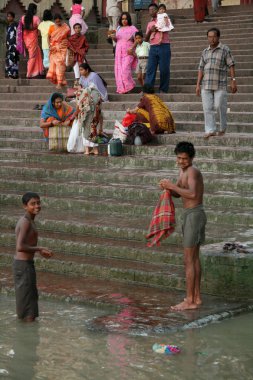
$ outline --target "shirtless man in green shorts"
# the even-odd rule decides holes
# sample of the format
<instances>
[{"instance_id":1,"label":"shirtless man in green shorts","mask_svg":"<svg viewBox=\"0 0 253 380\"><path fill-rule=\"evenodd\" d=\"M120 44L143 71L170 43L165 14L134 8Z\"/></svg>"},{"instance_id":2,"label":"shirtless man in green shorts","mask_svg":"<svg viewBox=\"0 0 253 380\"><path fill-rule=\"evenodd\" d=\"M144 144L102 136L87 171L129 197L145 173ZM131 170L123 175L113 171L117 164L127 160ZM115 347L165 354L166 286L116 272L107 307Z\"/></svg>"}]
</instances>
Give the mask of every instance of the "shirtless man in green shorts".
<instances>
[{"instance_id":1,"label":"shirtless man in green shorts","mask_svg":"<svg viewBox=\"0 0 253 380\"><path fill-rule=\"evenodd\" d=\"M28 322L33 322L37 316L38 318L38 293L36 283L36 274L34 264L34 256L37 251L43 258L49 258L54 254L46 248L37 246L38 234L34 220L41 210L40 198L38 194L32 192L28 192L22 196L22 201L25 212L24 216L20 218L16 226L16 254L14 258L13 268L15 288L17 314L19 319Z\"/></svg>"},{"instance_id":2,"label":"shirtless man in green shorts","mask_svg":"<svg viewBox=\"0 0 253 380\"><path fill-rule=\"evenodd\" d=\"M172 183L170 180L164 179L159 182L162 189L168 189L174 197L182 197L184 211L183 214L183 227L182 225L183 235L184 258L186 277L186 298L179 304L170 308L175 311L180 311L190 309L196 309L202 303L200 293L201 268L199 256L200 245L204 243L205 237L206 216L203 206L203 197L204 187L202 174L197 168L193 166L193 159L195 155L195 150L193 144L188 142L180 142L176 145L175 152L177 156L177 163L180 168L179 177L176 184Z\"/></svg>"}]
</instances>

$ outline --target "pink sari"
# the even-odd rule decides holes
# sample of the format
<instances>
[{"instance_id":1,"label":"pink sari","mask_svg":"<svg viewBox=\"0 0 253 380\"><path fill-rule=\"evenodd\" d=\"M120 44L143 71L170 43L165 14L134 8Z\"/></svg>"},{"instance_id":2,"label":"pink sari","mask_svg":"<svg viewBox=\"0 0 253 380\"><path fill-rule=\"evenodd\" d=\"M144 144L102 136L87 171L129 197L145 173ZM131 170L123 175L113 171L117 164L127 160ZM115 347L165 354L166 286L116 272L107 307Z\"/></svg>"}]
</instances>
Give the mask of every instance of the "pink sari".
<instances>
[{"instance_id":1,"label":"pink sari","mask_svg":"<svg viewBox=\"0 0 253 380\"><path fill-rule=\"evenodd\" d=\"M40 20L38 16L33 16L33 29L29 30L25 29L23 29L23 37L24 43L28 51L29 57L27 65L27 78L32 78L43 74L44 69L43 66L41 50L39 46L38 39L38 25L40 24ZM24 28L24 15L22 18L22 23Z\"/></svg>"},{"instance_id":2,"label":"pink sari","mask_svg":"<svg viewBox=\"0 0 253 380\"><path fill-rule=\"evenodd\" d=\"M128 26L126 27L121 27L117 30L116 35L117 41L116 45L115 60L115 75L117 90L118 93L127 93L135 87L135 82L132 77L132 72L136 67L137 61L135 57L127 53L128 49L133 46L133 40L134 34L139 30L134 26Z\"/></svg>"}]
</instances>

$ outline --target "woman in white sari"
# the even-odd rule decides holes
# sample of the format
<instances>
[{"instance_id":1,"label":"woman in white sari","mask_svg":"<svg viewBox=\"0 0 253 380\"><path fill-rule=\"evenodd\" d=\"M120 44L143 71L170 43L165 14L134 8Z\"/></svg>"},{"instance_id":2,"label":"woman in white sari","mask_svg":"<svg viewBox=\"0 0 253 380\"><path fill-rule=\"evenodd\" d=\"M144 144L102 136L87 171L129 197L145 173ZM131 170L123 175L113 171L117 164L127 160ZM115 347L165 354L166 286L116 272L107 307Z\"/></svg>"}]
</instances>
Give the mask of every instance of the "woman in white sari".
<instances>
[{"instance_id":1,"label":"woman in white sari","mask_svg":"<svg viewBox=\"0 0 253 380\"><path fill-rule=\"evenodd\" d=\"M84 155L88 155L92 153L95 155L99 155L98 149L98 145L96 142L97 137L102 131L102 122L103 122L101 114L101 97L100 93L97 88L94 84L90 83L86 88L78 89L76 93L77 116L74 121L70 134L67 146L68 152L76 153L84 151ZM99 124L99 130L96 129Z\"/></svg>"}]
</instances>

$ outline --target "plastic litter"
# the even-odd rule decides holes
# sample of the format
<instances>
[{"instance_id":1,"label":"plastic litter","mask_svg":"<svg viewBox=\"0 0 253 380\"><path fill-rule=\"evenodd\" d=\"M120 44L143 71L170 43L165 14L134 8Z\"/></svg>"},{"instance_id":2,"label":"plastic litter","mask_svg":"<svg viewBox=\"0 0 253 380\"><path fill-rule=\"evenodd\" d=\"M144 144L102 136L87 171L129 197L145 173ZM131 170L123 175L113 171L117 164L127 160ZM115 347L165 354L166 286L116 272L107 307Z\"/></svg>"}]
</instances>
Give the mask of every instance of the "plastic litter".
<instances>
[{"instance_id":1,"label":"plastic litter","mask_svg":"<svg viewBox=\"0 0 253 380\"><path fill-rule=\"evenodd\" d=\"M152 348L154 352L159 353L165 354L168 355L173 355L178 354L182 351L181 350L178 346L172 345L159 344L155 343Z\"/></svg>"}]
</instances>

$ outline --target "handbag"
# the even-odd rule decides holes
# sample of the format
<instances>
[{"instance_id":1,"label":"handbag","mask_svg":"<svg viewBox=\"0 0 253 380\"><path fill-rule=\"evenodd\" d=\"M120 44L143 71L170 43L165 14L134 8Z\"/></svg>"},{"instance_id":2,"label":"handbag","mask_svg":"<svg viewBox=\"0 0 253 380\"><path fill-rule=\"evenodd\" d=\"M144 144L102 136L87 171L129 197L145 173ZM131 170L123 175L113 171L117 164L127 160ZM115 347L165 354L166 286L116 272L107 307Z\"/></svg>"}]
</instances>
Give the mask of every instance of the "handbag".
<instances>
[{"instance_id":1,"label":"handbag","mask_svg":"<svg viewBox=\"0 0 253 380\"><path fill-rule=\"evenodd\" d=\"M52 151L67 151L67 145L71 128L70 126L57 125L49 128L49 150Z\"/></svg>"},{"instance_id":2,"label":"handbag","mask_svg":"<svg viewBox=\"0 0 253 380\"><path fill-rule=\"evenodd\" d=\"M71 49L67 49L66 60L66 66L69 67L73 67L75 63L75 54Z\"/></svg>"}]
</instances>

